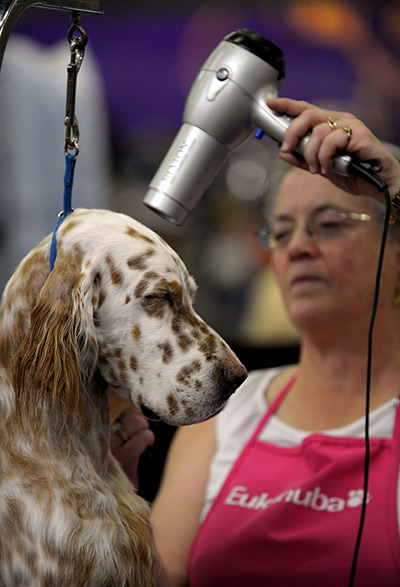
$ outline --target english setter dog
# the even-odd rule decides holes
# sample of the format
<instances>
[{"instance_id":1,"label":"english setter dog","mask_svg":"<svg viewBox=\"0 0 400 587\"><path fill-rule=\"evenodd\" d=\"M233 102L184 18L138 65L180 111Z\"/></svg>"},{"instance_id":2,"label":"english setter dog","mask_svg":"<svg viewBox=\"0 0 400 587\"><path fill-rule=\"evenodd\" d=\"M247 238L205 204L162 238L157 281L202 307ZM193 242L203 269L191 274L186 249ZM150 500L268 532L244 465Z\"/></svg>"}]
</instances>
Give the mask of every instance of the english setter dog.
<instances>
[{"instance_id":1,"label":"english setter dog","mask_svg":"<svg viewBox=\"0 0 400 587\"><path fill-rule=\"evenodd\" d=\"M78 209L65 218L58 231L57 258L52 272L49 267L50 235L25 257L6 286L0 306L0 584L6 587L121 587L154 585L153 571L156 560L147 505L136 493L110 451L110 387L121 397L130 399L137 408L148 408L169 424L183 425L207 419L222 409L227 399L246 377L246 371L228 346L194 311L191 302L196 286L178 255L153 231L125 215L103 210Z\"/></svg>"}]
</instances>

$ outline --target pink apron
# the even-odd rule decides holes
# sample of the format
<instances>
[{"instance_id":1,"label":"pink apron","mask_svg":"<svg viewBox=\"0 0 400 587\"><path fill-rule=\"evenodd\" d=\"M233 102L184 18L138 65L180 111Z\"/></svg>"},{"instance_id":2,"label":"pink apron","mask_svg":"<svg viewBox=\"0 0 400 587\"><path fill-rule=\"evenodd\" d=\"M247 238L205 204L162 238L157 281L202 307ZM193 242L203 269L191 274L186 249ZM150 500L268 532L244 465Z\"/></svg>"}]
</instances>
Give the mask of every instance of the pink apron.
<instances>
[{"instance_id":1,"label":"pink apron","mask_svg":"<svg viewBox=\"0 0 400 587\"><path fill-rule=\"evenodd\" d=\"M283 448L258 440L258 436L292 384L293 379L284 388L262 419L254 434L238 458L207 516L200 527L191 551L188 570L190 587L347 587L360 518L362 496L365 443L363 439L334 437L316 433L306 438L299 447ZM370 438L370 468L367 512L359 555L355 583L356 587L392 587L400 585L400 544L397 509L397 491L400 451L400 410L397 408L393 439Z\"/></svg>"}]
</instances>

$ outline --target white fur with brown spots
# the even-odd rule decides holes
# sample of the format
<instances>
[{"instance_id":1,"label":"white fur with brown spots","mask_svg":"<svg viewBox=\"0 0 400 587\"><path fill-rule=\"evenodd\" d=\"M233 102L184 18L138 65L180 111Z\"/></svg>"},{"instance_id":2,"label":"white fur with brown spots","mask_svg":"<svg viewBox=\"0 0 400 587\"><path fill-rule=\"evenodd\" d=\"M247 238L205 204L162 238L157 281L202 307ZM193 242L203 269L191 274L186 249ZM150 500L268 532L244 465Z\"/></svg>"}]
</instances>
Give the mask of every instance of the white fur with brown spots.
<instances>
[{"instance_id":1,"label":"white fur with brown spots","mask_svg":"<svg viewBox=\"0 0 400 587\"><path fill-rule=\"evenodd\" d=\"M245 369L225 343L193 310L192 303L195 285L183 263L172 249L153 231L125 215L107 211L78 209L65 219L58 232L58 248L54 271L49 270L50 236L43 240L20 264L5 289L0 308L0 584L8 587L81 586L152 586L155 557L147 505L135 492L109 450L110 425L109 386L139 408L146 407L171 424L180 425L200 421L218 412L246 375Z\"/></svg>"}]
</instances>

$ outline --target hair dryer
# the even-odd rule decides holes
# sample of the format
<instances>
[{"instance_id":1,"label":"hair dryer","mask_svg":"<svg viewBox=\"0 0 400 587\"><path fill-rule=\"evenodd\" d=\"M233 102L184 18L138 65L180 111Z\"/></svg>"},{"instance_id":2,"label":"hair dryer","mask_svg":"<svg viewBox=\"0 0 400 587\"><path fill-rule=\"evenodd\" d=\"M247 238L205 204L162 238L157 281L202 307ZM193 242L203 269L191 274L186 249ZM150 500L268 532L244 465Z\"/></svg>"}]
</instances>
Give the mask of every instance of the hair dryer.
<instances>
[{"instance_id":1,"label":"hair dryer","mask_svg":"<svg viewBox=\"0 0 400 587\"><path fill-rule=\"evenodd\" d=\"M254 132L259 139L264 133L281 144L285 132L293 117L272 111L266 104L266 99L278 96L278 91L285 76L285 63L282 50L266 38L248 29L240 29L227 35L210 55L201 68L192 86L184 108L183 123L175 139L150 184L143 203L171 222L181 225L193 209L212 181L230 152L247 140ZM335 155L333 170L344 175L349 175L352 157L344 153ZM298 144L296 151L301 156L308 138L307 134Z\"/></svg>"}]
</instances>

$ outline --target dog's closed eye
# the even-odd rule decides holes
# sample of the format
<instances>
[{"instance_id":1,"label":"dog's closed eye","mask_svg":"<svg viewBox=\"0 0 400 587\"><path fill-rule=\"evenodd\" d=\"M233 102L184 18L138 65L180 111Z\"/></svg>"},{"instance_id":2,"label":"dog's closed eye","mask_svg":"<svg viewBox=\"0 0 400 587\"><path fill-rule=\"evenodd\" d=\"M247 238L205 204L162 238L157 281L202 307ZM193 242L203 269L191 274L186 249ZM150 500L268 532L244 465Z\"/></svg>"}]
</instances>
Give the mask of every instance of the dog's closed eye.
<instances>
[{"instance_id":1,"label":"dog's closed eye","mask_svg":"<svg viewBox=\"0 0 400 587\"><path fill-rule=\"evenodd\" d=\"M165 314L167 308L173 309L175 304L174 296L170 292L166 291L156 292L147 294L142 298L141 302L142 306L148 315L159 318L163 318Z\"/></svg>"},{"instance_id":2,"label":"dog's closed eye","mask_svg":"<svg viewBox=\"0 0 400 587\"><path fill-rule=\"evenodd\" d=\"M145 305L151 305L158 302L163 302L168 303L172 308L175 303L174 296L168 291L163 292L159 292L147 294L144 296L143 301Z\"/></svg>"},{"instance_id":3,"label":"dog's closed eye","mask_svg":"<svg viewBox=\"0 0 400 587\"><path fill-rule=\"evenodd\" d=\"M165 280L160 280L154 289L143 296L142 302L145 308L153 307L168 304L171 308L178 307L182 302L182 294L183 296L182 286L175 281L168 282Z\"/></svg>"}]
</instances>

